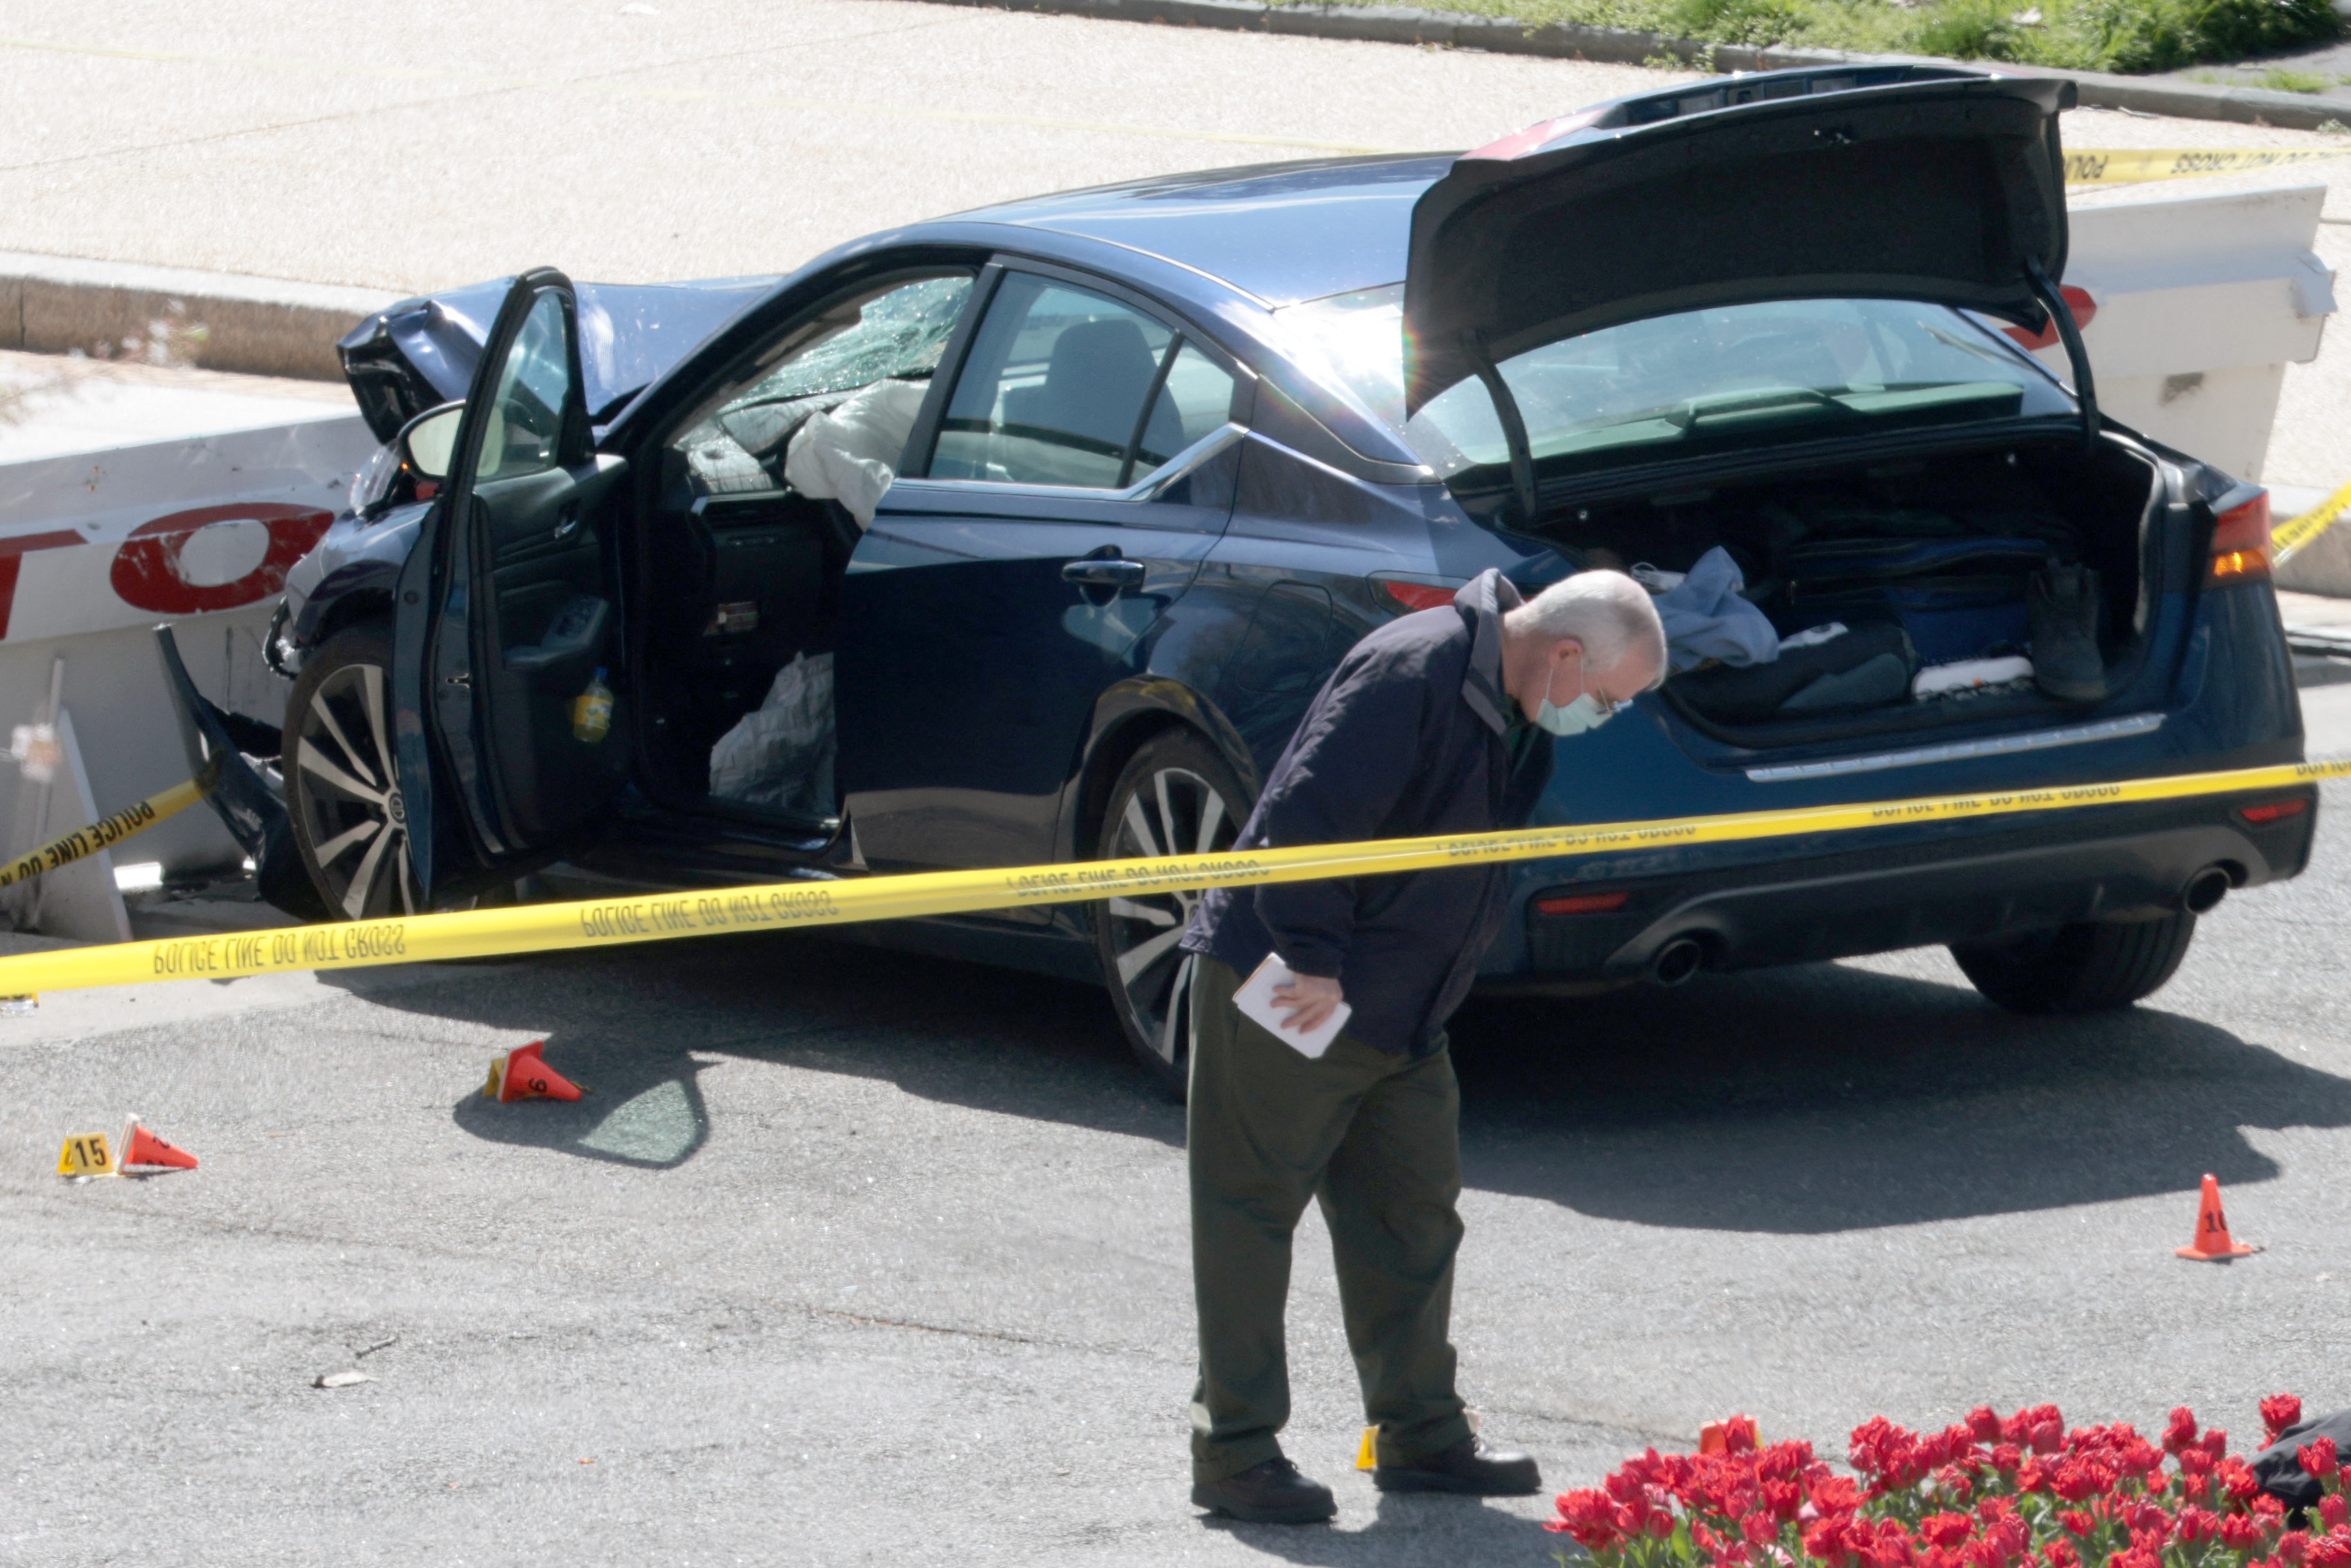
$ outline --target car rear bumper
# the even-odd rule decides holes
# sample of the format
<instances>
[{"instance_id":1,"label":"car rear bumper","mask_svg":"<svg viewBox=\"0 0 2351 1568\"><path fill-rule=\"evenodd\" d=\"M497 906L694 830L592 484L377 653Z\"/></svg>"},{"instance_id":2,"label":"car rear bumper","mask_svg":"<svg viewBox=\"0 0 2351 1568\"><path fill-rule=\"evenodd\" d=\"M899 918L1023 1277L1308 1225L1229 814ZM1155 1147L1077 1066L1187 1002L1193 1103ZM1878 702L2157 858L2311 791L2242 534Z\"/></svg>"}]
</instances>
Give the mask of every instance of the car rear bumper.
<instances>
[{"instance_id":1,"label":"car rear bumper","mask_svg":"<svg viewBox=\"0 0 2351 1568\"><path fill-rule=\"evenodd\" d=\"M2300 814L2256 826L2234 814L2253 800L2200 800L2062 814L1952 837L1885 844L1827 855L1627 880L1573 880L1534 885L1522 903L1523 961L1486 977L1489 990L1520 985L1622 981L1644 977L1674 943L1695 941L1708 967L1745 968L1823 960L1917 946L1999 940L2078 921L2146 918L2179 909L2189 883L2207 868L2222 868L2234 888L2296 875L2306 863L2316 821L2316 790L2307 789L2260 795L2258 801L2308 800ZM1626 896L1618 908L1546 915L1541 903L1573 895L1586 904L1622 891Z\"/></svg>"}]
</instances>

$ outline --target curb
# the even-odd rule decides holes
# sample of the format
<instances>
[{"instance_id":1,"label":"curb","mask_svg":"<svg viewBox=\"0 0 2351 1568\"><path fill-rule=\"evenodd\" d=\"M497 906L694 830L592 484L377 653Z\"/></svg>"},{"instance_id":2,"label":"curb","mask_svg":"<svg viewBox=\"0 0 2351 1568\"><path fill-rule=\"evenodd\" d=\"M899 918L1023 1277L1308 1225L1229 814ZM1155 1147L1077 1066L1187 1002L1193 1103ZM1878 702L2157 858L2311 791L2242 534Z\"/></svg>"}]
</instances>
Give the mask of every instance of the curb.
<instances>
[{"instance_id":1,"label":"curb","mask_svg":"<svg viewBox=\"0 0 2351 1568\"><path fill-rule=\"evenodd\" d=\"M334 343L361 319L405 297L388 292L193 270L0 251L0 349L57 353L121 343L126 338L146 339L159 319L207 329L196 360L206 370L340 382L343 379Z\"/></svg>"},{"instance_id":2,"label":"curb","mask_svg":"<svg viewBox=\"0 0 2351 1568\"><path fill-rule=\"evenodd\" d=\"M2083 106L2306 131L2351 122L2351 103L2283 92L2163 81L2109 74L1918 57L1698 43L1650 32L1569 25L1531 28L1514 20L1407 7L1317 4L1268 5L1257 0L937 0L942 3L1104 19L1448 47L1615 63L1644 64L1667 54L1699 70L1749 71L1849 63L1925 63L2069 79L2078 83Z\"/></svg>"}]
</instances>

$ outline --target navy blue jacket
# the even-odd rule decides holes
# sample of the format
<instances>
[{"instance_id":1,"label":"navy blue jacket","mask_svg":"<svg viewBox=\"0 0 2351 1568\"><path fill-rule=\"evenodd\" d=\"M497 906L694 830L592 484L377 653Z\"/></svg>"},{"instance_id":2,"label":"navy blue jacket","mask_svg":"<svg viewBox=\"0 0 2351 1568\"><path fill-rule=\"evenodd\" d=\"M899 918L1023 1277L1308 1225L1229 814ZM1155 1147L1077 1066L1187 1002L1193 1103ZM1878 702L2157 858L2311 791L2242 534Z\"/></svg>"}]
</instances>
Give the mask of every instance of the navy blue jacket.
<instances>
[{"instance_id":1,"label":"navy blue jacket","mask_svg":"<svg viewBox=\"0 0 2351 1568\"><path fill-rule=\"evenodd\" d=\"M1551 774L1552 739L1537 731L1529 745L1513 747L1513 720L1523 723L1501 687L1501 613L1521 602L1516 589L1490 569L1458 591L1452 605L1408 614L1367 634L1343 659L1309 707L1236 843L1236 850L1478 832L1524 824ZM1273 950L1299 975L1338 978L1353 1013L1347 1031L1377 1050L1421 1054L1436 1047L1447 1020L1468 992L1480 957L1499 929L1507 900L1508 867L1494 865L1211 891L1203 896L1182 942L1185 950L1214 956L1245 978Z\"/></svg>"}]
</instances>

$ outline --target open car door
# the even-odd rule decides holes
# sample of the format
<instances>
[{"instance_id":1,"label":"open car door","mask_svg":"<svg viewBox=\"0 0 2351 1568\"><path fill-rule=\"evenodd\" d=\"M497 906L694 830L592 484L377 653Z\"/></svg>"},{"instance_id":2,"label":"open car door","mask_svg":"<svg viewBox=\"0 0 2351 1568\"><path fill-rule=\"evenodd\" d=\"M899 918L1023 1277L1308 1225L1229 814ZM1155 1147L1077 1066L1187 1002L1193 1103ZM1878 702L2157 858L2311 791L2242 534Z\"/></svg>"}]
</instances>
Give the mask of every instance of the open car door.
<instances>
[{"instance_id":1,"label":"open car door","mask_svg":"<svg viewBox=\"0 0 2351 1568\"><path fill-rule=\"evenodd\" d=\"M557 853L610 802L628 773L634 714L611 688L623 685L608 508L626 463L594 452L583 390L574 287L561 274L543 268L518 277L506 298L477 363L453 450L447 486L403 568L395 620L394 706L401 718L394 740L416 881L428 905L446 904Z\"/></svg>"}]
</instances>

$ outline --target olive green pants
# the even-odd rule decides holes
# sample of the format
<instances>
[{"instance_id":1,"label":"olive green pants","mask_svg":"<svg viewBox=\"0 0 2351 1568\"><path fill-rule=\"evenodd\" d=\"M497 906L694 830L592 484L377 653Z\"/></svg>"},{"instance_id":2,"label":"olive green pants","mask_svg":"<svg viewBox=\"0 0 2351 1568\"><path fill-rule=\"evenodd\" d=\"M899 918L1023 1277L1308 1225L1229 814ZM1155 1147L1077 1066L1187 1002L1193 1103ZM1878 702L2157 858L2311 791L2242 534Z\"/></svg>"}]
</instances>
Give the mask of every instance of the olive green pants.
<instances>
[{"instance_id":1,"label":"olive green pants","mask_svg":"<svg viewBox=\"0 0 2351 1568\"><path fill-rule=\"evenodd\" d=\"M1203 956L1192 988L1187 1144L1201 1370L1191 1406L1195 1479L1217 1481L1281 1454L1278 1436L1290 1413L1283 1329L1294 1230L1310 1197L1319 1201L1332 1239L1344 1323L1382 1463L1405 1463L1450 1448L1471 1435L1455 1385L1456 1354L1448 1337L1454 1259L1461 1238L1458 1084L1445 1047L1418 1059L1380 1051L1343 1031L1321 1059L1310 1059L1238 1011L1231 999L1240 982L1229 967Z\"/></svg>"}]
</instances>

